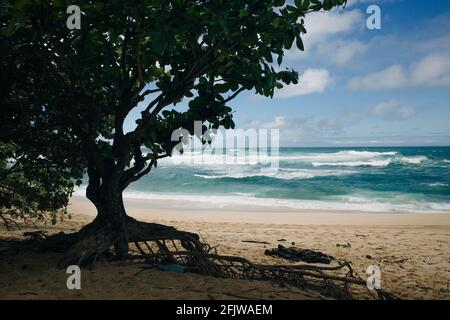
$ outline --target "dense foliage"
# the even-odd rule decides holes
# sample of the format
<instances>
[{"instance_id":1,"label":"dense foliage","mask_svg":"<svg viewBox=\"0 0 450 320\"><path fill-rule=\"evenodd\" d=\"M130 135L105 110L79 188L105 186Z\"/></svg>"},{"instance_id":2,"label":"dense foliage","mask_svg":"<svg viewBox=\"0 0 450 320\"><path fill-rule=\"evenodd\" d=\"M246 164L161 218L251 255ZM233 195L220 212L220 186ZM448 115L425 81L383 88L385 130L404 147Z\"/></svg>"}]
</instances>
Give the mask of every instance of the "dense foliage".
<instances>
[{"instance_id":1,"label":"dense foliage","mask_svg":"<svg viewBox=\"0 0 450 320\"><path fill-rule=\"evenodd\" d=\"M88 196L100 210L113 194L119 194L131 183L149 172L160 158L169 156L173 147L179 141L171 141L171 132L181 127L193 131L194 120L205 123L204 128L234 128L232 109L229 103L240 93L248 89L270 98L276 89L299 81L298 72L281 67L285 51L294 46L303 51L302 35L306 32L303 17L311 11L329 10L333 7L346 4L346 0L197 0L74 1L56 0L50 1L36 0L2 1L0 9L0 31L2 132L12 133L0 141L4 143L14 143L19 154L15 158L24 158L24 172L19 180L35 181L39 187L22 195L44 192L57 203L64 204L60 201L71 187L70 177L79 176L85 166L89 176ZM68 6L74 4L82 8L81 28L70 30L66 25ZM124 119L139 105L142 112L133 131L124 132ZM26 168L31 162L49 161L35 172ZM187 103L187 109L179 110L175 106L182 101ZM44 206L53 209L55 203L43 202ZM33 201L24 197L24 202Z\"/></svg>"},{"instance_id":2,"label":"dense foliage","mask_svg":"<svg viewBox=\"0 0 450 320\"><path fill-rule=\"evenodd\" d=\"M4 221L7 227L14 227L17 218L27 221L49 221L55 224L58 219L62 219L66 213L66 209L68 202L68 198L72 192L74 184L72 176L67 174L56 167L47 167L46 163L38 161L29 161L23 153L18 152L14 145L10 144L0 144L0 219Z\"/></svg>"}]
</instances>

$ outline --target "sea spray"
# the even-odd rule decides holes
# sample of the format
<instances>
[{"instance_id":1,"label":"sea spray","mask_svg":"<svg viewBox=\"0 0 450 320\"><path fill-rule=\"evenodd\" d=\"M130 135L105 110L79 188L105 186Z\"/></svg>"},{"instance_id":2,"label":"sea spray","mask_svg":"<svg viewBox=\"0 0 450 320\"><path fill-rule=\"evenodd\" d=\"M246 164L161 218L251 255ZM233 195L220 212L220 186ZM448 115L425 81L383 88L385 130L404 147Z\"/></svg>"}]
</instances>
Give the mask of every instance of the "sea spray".
<instances>
[{"instance_id":1,"label":"sea spray","mask_svg":"<svg viewBox=\"0 0 450 320\"><path fill-rule=\"evenodd\" d=\"M250 158L255 151L237 149L224 151L237 160L232 165L205 162L201 165L176 165L169 159L160 162L157 169L125 190L124 197L160 201L167 206L175 206L180 209L187 208L229 209L243 206L248 210L299 210L303 209L332 211L345 210L380 212L450 212L450 148L281 148L279 154L280 167L276 170L270 170L270 153L251 163L247 162L242 158L245 152ZM78 189L74 195L84 195L84 189ZM193 156L202 156L196 151Z\"/></svg>"}]
</instances>

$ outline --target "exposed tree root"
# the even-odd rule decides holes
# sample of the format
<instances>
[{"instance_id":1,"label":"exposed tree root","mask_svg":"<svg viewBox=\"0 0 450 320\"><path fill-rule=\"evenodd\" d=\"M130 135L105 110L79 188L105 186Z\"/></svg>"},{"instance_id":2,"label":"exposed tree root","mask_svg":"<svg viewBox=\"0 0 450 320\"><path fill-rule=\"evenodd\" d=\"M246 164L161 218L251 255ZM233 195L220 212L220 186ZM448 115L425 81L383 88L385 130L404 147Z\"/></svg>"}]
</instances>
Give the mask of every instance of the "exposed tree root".
<instances>
[{"instance_id":1,"label":"exposed tree root","mask_svg":"<svg viewBox=\"0 0 450 320\"><path fill-rule=\"evenodd\" d=\"M30 234L30 239L20 243L15 243L6 251L0 249L0 254L11 254L12 247L19 251L35 248L65 253L60 266L66 266L71 264L86 265L93 265L98 258L105 258L117 257L117 242L125 238L130 247L126 258L140 261L146 264L142 271L151 268L159 267L163 264L174 264L182 266L184 270L210 276L225 278L250 279L268 281L313 291L327 297L342 299L363 298L396 299L396 297L382 290L371 291L367 289L366 282L357 276L350 263L341 260L335 265L327 266L311 264L301 265L297 264L285 265L258 265L240 257L219 255L215 249L201 242L197 234L180 231L172 227L151 223L139 222L129 217L126 222L125 228L121 233L111 224L102 225L94 222L81 229L78 233L68 234L61 233L47 237L41 232L37 238Z\"/></svg>"},{"instance_id":2,"label":"exposed tree root","mask_svg":"<svg viewBox=\"0 0 450 320\"><path fill-rule=\"evenodd\" d=\"M98 229L94 232L84 233L80 233L76 242L67 250L61 263L61 266L65 266L73 264L80 265L92 264L98 257L109 250L111 246L117 242L119 238L119 234L115 232L112 226L108 224Z\"/></svg>"},{"instance_id":3,"label":"exposed tree root","mask_svg":"<svg viewBox=\"0 0 450 320\"><path fill-rule=\"evenodd\" d=\"M366 282L357 276L349 263L345 261L340 261L334 266L310 265L260 265L254 264L242 257L230 256L224 256L217 254L216 250L207 245L195 240L191 243L184 243L176 238L162 240L156 240L136 242L134 252L130 255L130 259L139 259L149 265L141 271L158 266L162 263L171 262L185 267L187 271L224 278L247 279L269 281L313 291L327 297L342 299L351 299L355 297L352 290L356 292L358 298L395 299L398 298L382 290L371 291L367 289Z\"/></svg>"},{"instance_id":4,"label":"exposed tree root","mask_svg":"<svg viewBox=\"0 0 450 320\"><path fill-rule=\"evenodd\" d=\"M41 248L45 250L54 250L65 253L60 265L61 267L73 264L81 265L91 265L99 257L105 254L111 253L111 248L116 247L115 253L117 258L117 245L121 239L126 239L126 244L144 241L154 241L159 242L171 239L177 239L183 242L190 250L199 252L202 250L198 235L192 233L180 231L172 227L158 224L140 222L128 217L124 229L118 229L112 224L103 225L99 223L94 222L86 226L76 233L66 235L62 233L54 235L49 237L41 244ZM127 252L125 256L120 258L127 258Z\"/></svg>"}]
</instances>

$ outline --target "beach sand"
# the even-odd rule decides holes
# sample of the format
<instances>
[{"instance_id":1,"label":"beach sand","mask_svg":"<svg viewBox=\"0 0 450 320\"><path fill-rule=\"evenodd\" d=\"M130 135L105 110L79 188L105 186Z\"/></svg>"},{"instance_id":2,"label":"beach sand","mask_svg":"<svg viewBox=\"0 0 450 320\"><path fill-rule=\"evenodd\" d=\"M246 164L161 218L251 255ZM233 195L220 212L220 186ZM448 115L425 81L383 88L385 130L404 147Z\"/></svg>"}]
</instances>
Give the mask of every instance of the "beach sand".
<instances>
[{"instance_id":1,"label":"beach sand","mask_svg":"<svg viewBox=\"0 0 450 320\"><path fill-rule=\"evenodd\" d=\"M260 210L199 210L193 211L167 208L163 202L140 200L126 200L127 213L137 219L175 226L179 229L198 233L204 241L217 248L221 255L239 255L255 263L287 263L279 259L266 256L263 251L281 244L289 246L293 242L300 248L319 250L342 260L351 261L354 270L365 279L367 267L377 265L381 270L381 285L383 289L406 299L450 299L450 214L367 213L361 212L324 212L304 211L300 212ZM64 270L56 268L57 255L52 254L26 253L0 260L0 299L22 298L43 299L49 298L138 299L308 299L321 298L315 294L266 282L220 279L192 274L181 274L152 270L147 270L136 275L140 268L139 264L122 262L100 263L92 270L82 270L82 290L69 291L66 287L67 275ZM0 238L20 238L24 231L45 229L50 233L62 231L73 232L93 219L95 210L88 201L80 197L74 197L69 211L73 214L72 219L53 226L38 226L10 232L0 229ZM242 242L247 240L266 242L270 244Z\"/></svg>"}]
</instances>

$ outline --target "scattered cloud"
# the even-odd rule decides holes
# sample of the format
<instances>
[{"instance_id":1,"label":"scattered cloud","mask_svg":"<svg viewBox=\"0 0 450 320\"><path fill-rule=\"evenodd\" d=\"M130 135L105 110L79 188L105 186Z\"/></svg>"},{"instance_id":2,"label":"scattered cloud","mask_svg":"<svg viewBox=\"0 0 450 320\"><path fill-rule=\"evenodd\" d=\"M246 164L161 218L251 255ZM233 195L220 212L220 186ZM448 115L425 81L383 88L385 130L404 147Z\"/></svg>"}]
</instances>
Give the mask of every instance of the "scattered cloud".
<instances>
[{"instance_id":1,"label":"scattered cloud","mask_svg":"<svg viewBox=\"0 0 450 320\"><path fill-rule=\"evenodd\" d=\"M352 126L356 125L365 120L376 118L386 121L405 121L415 116L417 112L415 108L408 106L401 102L396 100L390 100L392 101L382 102L374 106L355 111L351 111L337 115L339 116L319 120L317 123L317 127L321 133L325 133L333 135L340 134L348 128Z\"/></svg>"},{"instance_id":2,"label":"scattered cloud","mask_svg":"<svg viewBox=\"0 0 450 320\"><path fill-rule=\"evenodd\" d=\"M335 10L325 13L321 12L311 13L305 17L305 24L307 31L303 38L305 45L311 47L318 43L322 42L328 39L330 36L341 35L359 28L364 25L364 17L362 12L357 9L352 10Z\"/></svg>"},{"instance_id":3,"label":"scattered cloud","mask_svg":"<svg viewBox=\"0 0 450 320\"><path fill-rule=\"evenodd\" d=\"M448 94L444 90L430 100L419 93L428 93L428 88L450 88L450 36L448 32L450 25L450 10L433 17L428 12L424 12L424 19L418 19L414 25L398 10L389 11L387 5L401 0L349 0L346 10L335 10L325 13L313 13L306 16L305 25L308 32L304 36L305 52L301 53L295 48L287 53L285 61L288 66L300 71L305 70L298 85L287 86L275 93L275 98L290 100L277 101L282 107L278 116L268 120L252 122L252 127L279 128L283 145L394 145L417 145L448 144L450 137L448 132L441 137L433 133L432 129L445 128L445 121L449 114L447 99ZM383 14L383 30L378 32L366 30L366 9L369 4L380 4ZM302 100L295 97L326 92L320 96L320 101L313 99L314 106L304 106L306 117L295 117L295 109ZM391 90L377 103L356 107L352 102L355 98L353 90L358 90L357 99L371 101L376 97L372 91ZM337 109L336 103L345 108ZM398 7L403 8L405 2ZM346 101L351 105L345 106ZM421 118L416 116L420 112Z\"/></svg>"},{"instance_id":4,"label":"scattered cloud","mask_svg":"<svg viewBox=\"0 0 450 320\"><path fill-rule=\"evenodd\" d=\"M416 110L411 107L403 105L401 102L394 100L386 102L380 103L369 109L368 108L369 113L376 117L380 117L386 120L390 121L401 120L405 120L411 118L416 115Z\"/></svg>"},{"instance_id":5,"label":"scattered cloud","mask_svg":"<svg viewBox=\"0 0 450 320\"><path fill-rule=\"evenodd\" d=\"M246 129L250 128L261 129L279 129L283 127L285 125L286 121L284 116L276 116L272 121L266 122L259 120L253 120L247 123L243 126Z\"/></svg>"},{"instance_id":6,"label":"scattered cloud","mask_svg":"<svg viewBox=\"0 0 450 320\"><path fill-rule=\"evenodd\" d=\"M309 14L304 18L307 31L302 37L305 47L305 52L300 52L295 48L289 50L286 54L288 60L296 60L311 57L317 57L323 62L335 64L343 64L347 62L356 55L366 52L366 45L359 41L351 39L344 39L344 36L353 35L353 32L365 26L364 17L362 11L358 9L350 10L335 9L329 12L314 12Z\"/></svg>"},{"instance_id":7,"label":"scattered cloud","mask_svg":"<svg viewBox=\"0 0 450 320\"><path fill-rule=\"evenodd\" d=\"M304 95L316 93L322 93L332 82L332 78L328 70L324 69L308 69L300 75L299 83L297 84L286 85L275 93L275 97L280 98L289 98Z\"/></svg>"},{"instance_id":8,"label":"scattered cloud","mask_svg":"<svg viewBox=\"0 0 450 320\"><path fill-rule=\"evenodd\" d=\"M245 129L278 129L280 132L280 139L281 144L294 144L299 142L307 136L311 135L311 133L316 129L312 127L311 122L304 118L287 119L283 116L277 116L272 120L268 121L254 120L247 122L240 126Z\"/></svg>"},{"instance_id":9,"label":"scattered cloud","mask_svg":"<svg viewBox=\"0 0 450 320\"><path fill-rule=\"evenodd\" d=\"M350 89L357 90L385 90L419 86L450 86L450 54L435 53L425 57L418 62L412 64L407 68L399 64L393 65L383 70L365 75L360 77L355 77L349 80L348 85Z\"/></svg>"},{"instance_id":10,"label":"scattered cloud","mask_svg":"<svg viewBox=\"0 0 450 320\"><path fill-rule=\"evenodd\" d=\"M448 146L450 139L450 134L443 136L436 136L432 134L424 135L418 135L412 134L410 135L402 134L396 135L382 135L360 136L348 136L332 137L316 140L313 145L319 144L325 146L331 146L340 147L344 146L355 147L362 146L360 147L381 146L411 146L411 144L419 146ZM306 141L302 143L306 143Z\"/></svg>"},{"instance_id":11,"label":"scattered cloud","mask_svg":"<svg viewBox=\"0 0 450 320\"><path fill-rule=\"evenodd\" d=\"M411 80L413 85L440 86L450 86L450 54L431 54L423 59L418 63L412 66L411 75Z\"/></svg>"},{"instance_id":12,"label":"scattered cloud","mask_svg":"<svg viewBox=\"0 0 450 320\"><path fill-rule=\"evenodd\" d=\"M370 5L375 4L384 4L402 1L403 0L348 0L347 3L347 8L354 6L358 4L366 4Z\"/></svg>"},{"instance_id":13,"label":"scattered cloud","mask_svg":"<svg viewBox=\"0 0 450 320\"><path fill-rule=\"evenodd\" d=\"M327 137L336 137L340 135L344 135L347 129L369 119L380 119L384 121L404 121L414 117L417 113L416 109L406 105L399 101L393 100L382 102L373 106L357 110L341 113L334 117L319 119L295 118L290 119L283 116L277 116L272 120L268 121L254 120L247 122L240 126L246 129L279 129L282 144L294 144L305 140L314 141Z\"/></svg>"},{"instance_id":14,"label":"scattered cloud","mask_svg":"<svg viewBox=\"0 0 450 320\"><path fill-rule=\"evenodd\" d=\"M343 65L351 61L353 57L363 54L368 50L368 45L358 40L342 40L337 40L328 42L324 42L317 46L317 52L319 55L324 57L328 55L328 61L338 65Z\"/></svg>"},{"instance_id":15,"label":"scattered cloud","mask_svg":"<svg viewBox=\"0 0 450 320\"><path fill-rule=\"evenodd\" d=\"M376 118L388 121L402 121L410 119L416 115L416 109L396 100L391 100L389 101L379 103L373 106L354 111L345 112L338 115L338 116L320 120L317 122L318 126L323 132L327 132L331 134L335 134L340 133L347 128L355 125L367 119Z\"/></svg>"},{"instance_id":16,"label":"scattered cloud","mask_svg":"<svg viewBox=\"0 0 450 320\"><path fill-rule=\"evenodd\" d=\"M349 80L348 85L350 89L357 90L361 89L370 90L374 90L391 89L398 88L405 85L408 80L407 80L404 69L401 65L394 65L381 71L368 74L368 75L360 77L355 77Z\"/></svg>"}]
</instances>

